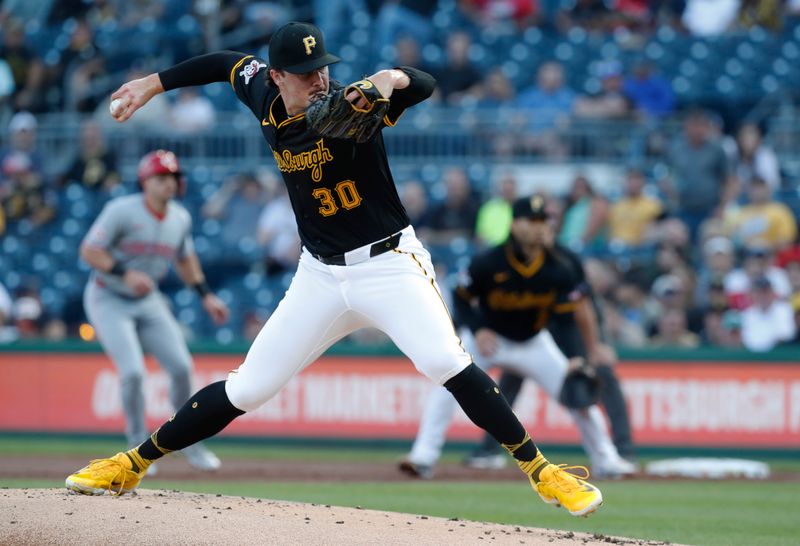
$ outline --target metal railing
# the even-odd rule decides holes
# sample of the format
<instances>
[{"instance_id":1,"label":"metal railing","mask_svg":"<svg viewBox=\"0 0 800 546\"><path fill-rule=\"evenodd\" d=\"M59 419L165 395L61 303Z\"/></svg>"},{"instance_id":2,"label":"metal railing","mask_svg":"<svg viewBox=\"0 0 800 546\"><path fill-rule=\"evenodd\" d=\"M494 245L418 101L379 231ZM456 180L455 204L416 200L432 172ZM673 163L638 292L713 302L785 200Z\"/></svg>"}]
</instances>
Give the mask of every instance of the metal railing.
<instances>
[{"instance_id":1,"label":"metal railing","mask_svg":"<svg viewBox=\"0 0 800 546\"><path fill-rule=\"evenodd\" d=\"M383 132L390 159L394 165L486 164L591 163L625 164L634 161L646 164L664 159L649 145L652 134L658 134L660 143L668 142L680 132L680 121L674 120L648 125L631 121L574 120L552 131L555 153L548 153L529 143L541 138L526 122L535 114L529 111L500 109L484 110L422 107L404 114L397 126ZM260 133L259 126L248 111L219 112L217 125L207 131L185 134L174 131L169 125L115 124L109 121L105 126L105 136L109 145L118 155L124 175L129 174L142 154L157 147L174 149L188 166L255 167L273 165L272 154ZM59 173L78 150L80 126L84 118L66 114L52 114L40 118L38 141L40 153L48 159L46 167L50 174ZM769 122L768 141L773 145L782 161L792 166L800 163L800 114L785 111Z\"/></svg>"}]
</instances>

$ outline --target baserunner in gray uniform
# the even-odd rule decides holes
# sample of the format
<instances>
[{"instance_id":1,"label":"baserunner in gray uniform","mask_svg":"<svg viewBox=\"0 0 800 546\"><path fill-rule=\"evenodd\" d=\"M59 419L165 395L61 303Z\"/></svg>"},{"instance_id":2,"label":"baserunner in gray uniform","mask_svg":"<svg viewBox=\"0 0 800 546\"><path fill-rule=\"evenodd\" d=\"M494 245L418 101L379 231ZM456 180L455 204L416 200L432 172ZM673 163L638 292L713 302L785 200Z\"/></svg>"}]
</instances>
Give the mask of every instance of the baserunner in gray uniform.
<instances>
[{"instance_id":1,"label":"baserunner in gray uniform","mask_svg":"<svg viewBox=\"0 0 800 546\"><path fill-rule=\"evenodd\" d=\"M144 373L144 352L153 355L171 378L171 402L177 410L193 393L191 382L192 360L178 324L157 284L167 273L171 262L182 280L198 292L204 308L217 324L225 323L229 314L228 306L211 292L205 280L191 237L192 222L189 212L173 198L184 191L185 181L174 153L160 150L145 155L139 163L138 176L142 192L113 199L104 207L81 244L80 255L93 269L84 293L84 308L104 350L118 369L121 382L121 395L127 423L126 434L129 445L134 447L150 436L145 425L143 385ZM182 450L190 465L205 470L214 470L220 467L220 460L200 443Z\"/></svg>"}]
</instances>

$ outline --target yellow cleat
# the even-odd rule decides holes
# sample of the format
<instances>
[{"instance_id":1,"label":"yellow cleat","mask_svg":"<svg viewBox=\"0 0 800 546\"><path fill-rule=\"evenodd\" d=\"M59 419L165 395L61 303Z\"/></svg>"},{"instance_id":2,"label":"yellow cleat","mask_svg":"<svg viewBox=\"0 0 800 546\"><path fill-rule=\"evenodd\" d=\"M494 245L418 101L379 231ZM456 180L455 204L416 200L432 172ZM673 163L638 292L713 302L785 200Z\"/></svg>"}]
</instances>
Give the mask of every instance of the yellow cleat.
<instances>
[{"instance_id":1,"label":"yellow cleat","mask_svg":"<svg viewBox=\"0 0 800 546\"><path fill-rule=\"evenodd\" d=\"M589 472L585 467L577 466L554 465L549 463L540 471L538 483L531 478L531 484L544 502L558 506L562 506L575 516L587 516L596 510L603 502L602 494L598 488L584 480L589 477ZM587 475L579 477L567 472L574 469L582 470Z\"/></svg>"},{"instance_id":2,"label":"yellow cleat","mask_svg":"<svg viewBox=\"0 0 800 546\"><path fill-rule=\"evenodd\" d=\"M110 458L92 460L88 465L66 478L65 483L67 490L88 495L103 495L107 493L114 495L119 495L133 491L139 484L146 471L134 472L132 463L125 453L120 452Z\"/></svg>"}]
</instances>

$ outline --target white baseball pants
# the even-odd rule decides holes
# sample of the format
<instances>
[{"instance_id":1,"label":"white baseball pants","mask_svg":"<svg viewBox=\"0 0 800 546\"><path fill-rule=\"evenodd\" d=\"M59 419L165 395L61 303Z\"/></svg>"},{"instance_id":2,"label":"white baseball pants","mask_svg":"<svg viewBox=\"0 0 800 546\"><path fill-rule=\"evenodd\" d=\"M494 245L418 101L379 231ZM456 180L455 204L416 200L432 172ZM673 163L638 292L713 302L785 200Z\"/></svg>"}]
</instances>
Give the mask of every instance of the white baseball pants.
<instances>
[{"instance_id":1,"label":"white baseball pants","mask_svg":"<svg viewBox=\"0 0 800 546\"><path fill-rule=\"evenodd\" d=\"M292 377L314 361L330 346L345 336L360 328L373 327L385 332L422 373L440 385L456 375L471 363L471 358L460 343L436 281L430 257L410 226L403 230L397 249L372 257L358 249L351 254L367 257L358 263L344 266L326 265L316 259L304 248L297 271L285 296L255 339L240 367L229 375L226 385L226 392L232 404L243 411L252 411L271 399Z\"/></svg>"},{"instance_id":2,"label":"white baseball pants","mask_svg":"<svg viewBox=\"0 0 800 546\"><path fill-rule=\"evenodd\" d=\"M515 372L526 378L533 379L552 399L557 399L568 368L568 360L559 349L548 331L544 330L525 342L517 342L498 336L499 346L495 354L488 358L480 356L473 334L467 329L462 329L461 335L465 348L474 355L476 364L486 371L496 366ZM426 404L418 433L409 456L410 460L418 464L434 465L440 457L450 423L457 404L452 394L443 387L437 387L432 392ZM599 408L595 405L586 410L570 410L571 414L580 432L582 445L594 468L605 468L619 461L620 457L610 438L604 418ZM532 437L536 442L535 430Z\"/></svg>"}]
</instances>

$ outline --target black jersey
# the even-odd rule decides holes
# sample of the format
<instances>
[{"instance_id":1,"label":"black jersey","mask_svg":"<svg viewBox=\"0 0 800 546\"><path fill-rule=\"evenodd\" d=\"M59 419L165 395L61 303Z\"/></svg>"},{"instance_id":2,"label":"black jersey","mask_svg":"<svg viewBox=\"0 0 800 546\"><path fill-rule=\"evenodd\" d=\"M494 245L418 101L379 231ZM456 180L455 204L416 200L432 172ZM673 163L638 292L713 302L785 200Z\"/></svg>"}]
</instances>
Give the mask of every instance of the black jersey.
<instances>
[{"instance_id":1,"label":"black jersey","mask_svg":"<svg viewBox=\"0 0 800 546\"><path fill-rule=\"evenodd\" d=\"M398 195L389 167L383 139L379 132L370 142L359 144L349 140L324 138L308 126L304 113L288 116L278 89L268 85L267 63L253 56L243 56L230 71L230 82L240 100L247 105L260 122L263 135L270 147L287 188L296 218L302 244L313 254L327 257L345 252L391 235L408 226L410 221ZM406 108L427 98L436 84L431 76L414 68L402 67L412 82L407 88L394 91L391 97L391 106L384 120L385 125L393 126ZM331 82L332 90L340 85L335 82Z\"/></svg>"},{"instance_id":2,"label":"black jersey","mask_svg":"<svg viewBox=\"0 0 800 546\"><path fill-rule=\"evenodd\" d=\"M586 347L581 333L575 320L573 309L566 306L561 309L566 312L552 314L548 322L547 327L560 350L569 358L576 357L586 357ZM570 251L564 250L563 255L571 264L572 270L576 283L576 289L569 297L569 301L576 302L585 297L590 298L594 306L591 288L586 279L583 265L579 257ZM599 320L599 311L595 304L595 310Z\"/></svg>"},{"instance_id":3,"label":"black jersey","mask_svg":"<svg viewBox=\"0 0 800 546\"><path fill-rule=\"evenodd\" d=\"M582 281L576 274L572 261L578 259L568 250L559 246L544 251L530 264L523 263L520 252L511 238L507 243L493 248L473 259L467 273L457 286L454 299L457 321L475 330L486 327L511 340L522 341L530 339L546 326L553 313L568 313L574 310L576 304L583 296L581 292Z\"/></svg>"}]
</instances>

